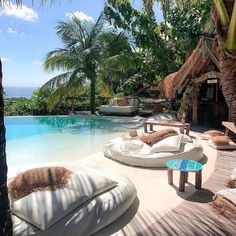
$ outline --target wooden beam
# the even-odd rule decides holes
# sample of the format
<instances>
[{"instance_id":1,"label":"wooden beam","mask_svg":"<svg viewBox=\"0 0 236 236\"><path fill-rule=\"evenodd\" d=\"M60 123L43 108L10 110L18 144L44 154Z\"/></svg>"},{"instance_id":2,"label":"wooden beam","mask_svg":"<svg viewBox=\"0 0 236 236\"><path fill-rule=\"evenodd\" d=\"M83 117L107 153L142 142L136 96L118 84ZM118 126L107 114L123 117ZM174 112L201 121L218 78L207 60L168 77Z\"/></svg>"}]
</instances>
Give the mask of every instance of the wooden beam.
<instances>
[{"instance_id":1,"label":"wooden beam","mask_svg":"<svg viewBox=\"0 0 236 236\"><path fill-rule=\"evenodd\" d=\"M205 45L205 46L208 53L210 57L214 63L217 67L220 72L220 67L218 59L209 47L207 42Z\"/></svg>"},{"instance_id":2,"label":"wooden beam","mask_svg":"<svg viewBox=\"0 0 236 236\"><path fill-rule=\"evenodd\" d=\"M213 71L209 71L211 72L208 72L204 74L203 74L199 77L194 80L194 83L199 84L197 83L201 83L210 78L217 78L221 79L222 77L221 73L219 72Z\"/></svg>"}]
</instances>

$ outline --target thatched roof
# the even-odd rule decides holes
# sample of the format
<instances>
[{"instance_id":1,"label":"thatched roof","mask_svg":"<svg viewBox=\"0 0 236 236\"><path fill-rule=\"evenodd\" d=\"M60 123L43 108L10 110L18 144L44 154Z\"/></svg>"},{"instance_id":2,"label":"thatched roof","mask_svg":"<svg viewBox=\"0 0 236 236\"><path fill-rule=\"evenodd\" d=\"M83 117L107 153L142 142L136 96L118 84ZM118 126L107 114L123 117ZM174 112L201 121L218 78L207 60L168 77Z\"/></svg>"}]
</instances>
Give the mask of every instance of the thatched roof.
<instances>
[{"instance_id":1,"label":"thatched roof","mask_svg":"<svg viewBox=\"0 0 236 236\"><path fill-rule=\"evenodd\" d=\"M209 39L200 39L200 40L196 48L191 55L177 72L169 75L161 82L162 88L166 97L170 99L175 97L177 90L180 94L189 82L190 83L192 79L201 74L206 66L211 62L216 65L216 66L220 71L219 64L219 60L217 57L217 50L218 50L216 41ZM218 15L215 5L211 11L211 17L205 25L204 28L204 33L212 37L215 33L215 22L217 21ZM230 16L232 15L233 7L235 0L223 0L228 13ZM212 76L211 74L206 74L199 80L203 80ZM217 72L213 75L219 77L221 75Z\"/></svg>"},{"instance_id":2,"label":"thatched roof","mask_svg":"<svg viewBox=\"0 0 236 236\"><path fill-rule=\"evenodd\" d=\"M167 76L164 80L160 81L160 84L159 85L161 89L164 93L164 96L167 98L171 98L175 96L174 90L173 87L174 89L174 84L175 78L178 72L174 72L176 73L173 73Z\"/></svg>"},{"instance_id":3,"label":"thatched roof","mask_svg":"<svg viewBox=\"0 0 236 236\"><path fill-rule=\"evenodd\" d=\"M201 39L198 44L196 48L192 53L190 56L178 71L167 76L162 82L162 88L164 92L165 97L169 99L171 99L175 97L175 95L176 91L181 92L186 85L191 82L192 78L199 74L211 61L211 57L209 53L206 49L206 42L202 39Z\"/></svg>"}]
</instances>

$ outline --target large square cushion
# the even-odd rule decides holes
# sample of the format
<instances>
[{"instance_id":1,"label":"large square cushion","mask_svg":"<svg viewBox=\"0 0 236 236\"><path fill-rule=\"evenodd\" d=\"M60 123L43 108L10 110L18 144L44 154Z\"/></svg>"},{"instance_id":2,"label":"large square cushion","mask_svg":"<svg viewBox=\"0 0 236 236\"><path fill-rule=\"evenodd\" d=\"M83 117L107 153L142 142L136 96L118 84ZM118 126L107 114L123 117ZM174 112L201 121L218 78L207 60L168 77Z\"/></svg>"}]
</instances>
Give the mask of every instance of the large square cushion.
<instances>
[{"instance_id":1,"label":"large square cushion","mask_svg":"<svg viewBox=\"0 0 236 236\"><path fill-rule=\"evenodd\" d=\"M151 150L153 152L172 152L179 151L180 149L181 142L183 137L182 135L176 135L174 136L168 137L152 145Z\"/></svg>"},{"instance_id":2,"label":"large square cushion","mask_svg":"<svg viewBox=\"0 0 236 236\"><path fill-rule=\"evenodd\" d=\"M58 189L55 191L42 191L34 192L18 200L11 203L12 212L16 215L34 225L42 230L44 230L48 228L57 222L62 218L84 203L88 201L94 197L107 191L111 189L117 185L115 181L99 174L87 168L86 171L82 168L82 169L75 172L71 175L67 183L63 189Z\"/></svg>"}]
</instances>

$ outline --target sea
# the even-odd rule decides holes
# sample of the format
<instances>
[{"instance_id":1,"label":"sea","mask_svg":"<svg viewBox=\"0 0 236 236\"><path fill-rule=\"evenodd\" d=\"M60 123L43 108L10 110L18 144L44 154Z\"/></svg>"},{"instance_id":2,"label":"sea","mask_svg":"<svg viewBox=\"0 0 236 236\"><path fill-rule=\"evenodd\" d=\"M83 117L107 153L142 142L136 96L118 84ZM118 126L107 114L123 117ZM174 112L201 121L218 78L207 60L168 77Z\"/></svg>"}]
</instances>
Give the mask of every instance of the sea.
<instances>
[{"instance_id":1,"label":"sea","mask_svg":"<svg viewBox=\"0 0 236 236\"><path fill-rule=\"evenodd\" d=\"M7 98L18 98L20 97L31 98L31 97L33 93L37 88L38 87L24 87L10 86L6 86L4 87L4 91L5 93Z\"/></svg>"}]
</instances>

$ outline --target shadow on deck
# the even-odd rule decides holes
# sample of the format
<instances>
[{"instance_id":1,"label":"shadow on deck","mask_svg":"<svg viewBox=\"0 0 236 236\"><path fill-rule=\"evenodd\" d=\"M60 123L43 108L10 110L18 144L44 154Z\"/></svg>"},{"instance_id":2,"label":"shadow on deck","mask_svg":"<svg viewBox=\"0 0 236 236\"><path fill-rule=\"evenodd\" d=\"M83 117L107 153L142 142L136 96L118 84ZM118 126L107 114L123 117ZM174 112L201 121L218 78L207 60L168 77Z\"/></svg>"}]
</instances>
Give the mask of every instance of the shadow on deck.
<instances>
[{"instance_id":1,"label":"shadow on deck","mask_svg":"<svg viewBox=\"0 0 236 236\"><path fill-rule=\"evenodd\" d=\"M205 183L202 190L197 191L186 199L183 203L178 206L173 210L162 217L144 231L137 235L184 235L188 236L195 235L213 235L220 235L224 236L229 235L231 236L236 235L236 222L229 220L213 211L213 210L209 204L212 200L212 196L219 190L227 188L224 185L224 180L229 177L232 169L236 167L236 151L218 151L218 155L214 171L210 177Z\"/></svg>"}]
</instances>

